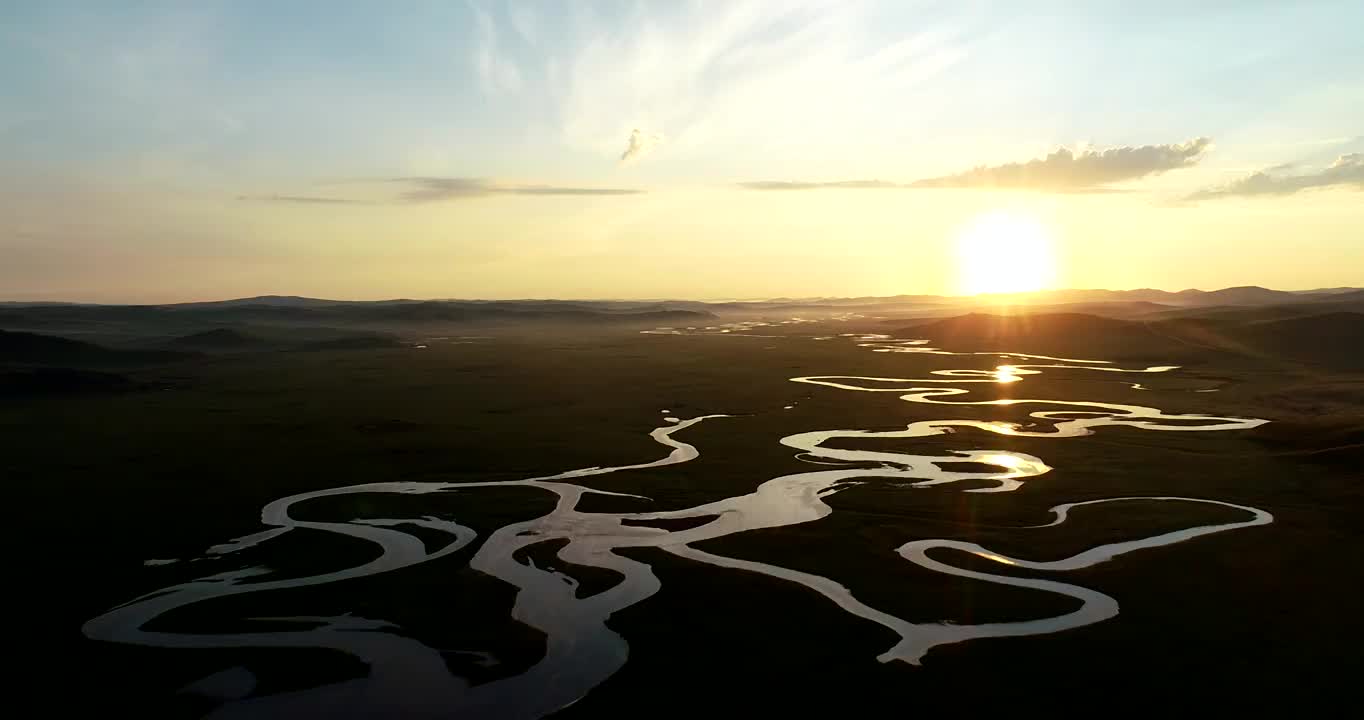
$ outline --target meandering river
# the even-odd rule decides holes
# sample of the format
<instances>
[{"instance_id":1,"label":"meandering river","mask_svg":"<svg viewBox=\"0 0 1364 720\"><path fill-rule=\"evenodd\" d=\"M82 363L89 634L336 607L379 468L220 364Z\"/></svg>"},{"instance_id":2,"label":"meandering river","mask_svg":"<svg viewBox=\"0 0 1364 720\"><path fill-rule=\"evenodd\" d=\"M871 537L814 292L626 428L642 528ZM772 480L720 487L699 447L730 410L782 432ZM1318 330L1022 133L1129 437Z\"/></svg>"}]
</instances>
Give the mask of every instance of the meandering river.
<instances>
[{"instance_id":1,"label":"meandering river","mask_svg":"<svg viewBox=\"0 0 1364 720\"><path fill-rule=\"evenodd\" d=\"M1006 556L976 544L946 539L915 540L896 549L901 558L932 571L1071 597L1082 604L1064 615L1021 621L959 625L919 618L912 621L869 606L832 578L697 550L692 543L747 531L816 521L834 511L824 499L845 488L870 482L976 493L1015 492L1051 469L1041 457L989 448L921 454L828 447L833 440L917 438L960 432L1008 436L1078 438L1116 426L1163 432L1217 432L1253 428L1266 420L1166 413L1154 407L1075 400L1037 399L954 400L977 383L1016 383L1050 370L1167 374L1176 367L1119 368L1105 361L1003 353L966 353L1044 362L1000 365L993 369L939 369L924 377L806 376L789 379L831 391L895 393L904 402L937 406L1028 406L1032 424L947 418L910 423L902 430L819 429L782 438L805 461L828 468L770 478L746 493L682 510L646 513L596 513L577 510L584 494L618 495L572 483L578 478L686 463L700 456L697 448L681 439L699 423L743 421L720 414L683 418L670 415L649 434L668 453L648 462L580 469L514 481L469 483L379 482L302 493L271 501L261 512L262 531L208 549L209 556L227 557L302 527L370 542L379 556L354 567L302 577L277 578L269 567L246 567L167 587L118 606L84 624L91 639L167 648L327 648L346 653L367 665L367 675L294 692L253 695L255 679L247 668L227 668L198 685L224 699L211 717L454 717L539 718L579 700L628 662L628 642L605 624L612 614L657 593L661 583L649 565L613 552L621 548L654 547L692 561L766 575L805 586L830 600L830 607L891 629L900 639L877 657L917 666L934 647L975 639L1052 633L1104 621L1119 614L1118 600L1097 591L1055 580L1029 579L956 567L951 558L966 553L1009 567L1060 573L1112 560L1129 553L1273 521L1264 510L1208 499L1172 497L1121 497L1057 505L1044 527L1065 523L1094 505L1139 502L1198 503L1235 509L1245 518L1094 547L1067 558L1044 562ZM155 630L146 627L170 611L212 599L335 583L439 560L477 543L468 566L518 588L510 615L546 635L545 655L522 674L475 685L452 673L438 650L379 618L344 616L268 618L272 627L289 622L297 629L226 633ZM557 496L555 508L541 517L500 527L479 542L475 532L454 520L435 517L309 521L293 518L291 508L316 498L364 493L460 493L476 503L480 488L529 487ZM622 579L609 588L582 597L573 578L523 559L518 551L549 540L563 543L556 556L566 563L615 571ZM918 340L866 335L848 337L873 351L955 355ZM693 518L695 525L678 531L649 526L647 522ZM434 549L407 528L443 533L448 540ZM763 324L694 329L739 336ZM951 470L963 463L988 466L986 471ZM666 328L654 334L686 334L691 331Z\"/></svg>"}]
</instances>

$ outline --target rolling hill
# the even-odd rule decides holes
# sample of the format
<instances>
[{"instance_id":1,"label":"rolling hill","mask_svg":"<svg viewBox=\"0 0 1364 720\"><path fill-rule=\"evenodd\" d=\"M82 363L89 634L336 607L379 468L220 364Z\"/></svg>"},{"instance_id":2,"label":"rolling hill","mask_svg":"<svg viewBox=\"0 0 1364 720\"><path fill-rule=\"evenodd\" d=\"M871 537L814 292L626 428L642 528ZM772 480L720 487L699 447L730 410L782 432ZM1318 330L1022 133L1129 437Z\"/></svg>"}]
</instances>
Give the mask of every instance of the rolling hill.
<instances>
[{"instance_id":1,"label":"rolling hill","mask_svg":"<svg viewBox=\"0 0 1364 720\"><path fill-rule=\"evenodd\" d=\"M1364 313L1341 311L1302 315L1267 312L1262 309L1150 322L1104 317L1079 313L1054 313L1003 315L975 313L904 327L895 333L901 337L927 338L950 350L1009 351L1090 359L1142 359L1180 361L1223 355L1236 355L1275 362L1297 363L1338 370L1364 371Z\"/></svg>"},{"instance_id":2,"label":"rolling hill","mask_svg":"<svg viewBox=\"0 0 1364 720\"><path fill-rule=\"evenodd\" d=\"M151 336L186 335L174 344L192 347L205 344L219 350L226 345L246 346L248 338L228 336L226 328L248 326L261 330L271 327L325 327L385 331L448 325L495 327L534 326L577 327L646 326L662 324L696 324L716 318L713 312L690 309L675 309L659 304L534 301L391 301L362 302L310 301L306 298L270 299L262 303L255 298L238 301L156 306L81 305L0 306L0 326L31 331L59 334L116 329L131 335Z\"/></svg>"},{"instance_id":3,"label":"rolling hill","mask_svg":"<svg viewBox=\"0 0 1364 720\"><path fill-rule=\"evenodd\" d=\"M1051 313L1004 315L972 313L902 328L895 333L900 337L929 339L948 350L1005 351L1072 357L1084 359L1138 358L1164 359L1189 356L1190 348L1178 340L1155 332L1144 323L1081 313Z\"/></svg>"},{"instance_id":4,"label":"rolling hill","mask_svg":"<svg viewBox=\"0 0 1364 720\"><path fill-rule=\"evenodd\" d=\"M27 365L104 366L145 364L174 361L191 357L192 353L150 350L116 350L91 343L35 333L0 330L0 362Z\"/></svg>"},{"instance_id":5,"label":"rolling hill","mask_svg":"<svg viewBox=\"0 0 1364 720\"><path fill-rule=\"evenodd\" d=\"M174 338L165 344L170 347L195 350L207 350L220 351L261 349L270 345L266 340L231 328L218 328Z\"/></svg>"}]
</instances>

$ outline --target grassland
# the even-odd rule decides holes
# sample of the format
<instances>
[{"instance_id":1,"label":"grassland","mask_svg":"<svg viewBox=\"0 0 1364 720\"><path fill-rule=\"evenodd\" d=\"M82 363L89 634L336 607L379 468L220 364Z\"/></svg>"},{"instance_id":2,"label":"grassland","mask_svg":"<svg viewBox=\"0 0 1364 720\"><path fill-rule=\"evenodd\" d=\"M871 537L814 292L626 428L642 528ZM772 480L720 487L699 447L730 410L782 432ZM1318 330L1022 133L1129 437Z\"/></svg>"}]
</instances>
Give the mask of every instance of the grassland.
<instances>
[{"instance_id":1,"label":"grassland","mask_svg":"<svg viewBox=\"0 0 1364 720\"><path fill-rule=\"evenodd\" d=\"M900 561L893 548L917 538L960 538L1036 560L1057 557L1100 543L1224 519L1216 509L1135 504L1099 508L1057 528L1025 530L1058 503L1128 495L1183 495L1252 505L1274 513L1275 524L1139 553L1065 577L1118 598L1123 612L1117 620L1057 635L972 642L933 650L922 668L875 662L893 638L796 584L690 563L651 549L623 553L653 564L664 585L658 595L611 618L632 648L626 667L562 716L706 714L732 705L802 713L824 706L959 707L963 698L1039 706L1057 697L1129 694L1215 701L1247 686L1268 700L1339 694L1332 670L1350 667L1360 639L1358 562L1364 543L1358 522L1364 375L1328 367L1217 353L1181 358L1189 367L1174 376L1132 377L1058 370L979 393L1152 405L1164 410L1268 418L1271 424L1244 433L1151 433L1112 427L1083 439L1009 438L966 433L903 442L940 449L989 447L1036 454L1056 469L1006 496L862 485L830 497L835 514L816 523L739 534L698 545L708 552L774 563L835 578L875 607L916 620L971 622L1020 619L1070 610L1066 599L930 573ZM655 459L661 451L647 436L665 408L682 417L711 412L734 415L686 431L702 455L689 464L584 479L583 484L651 499L588 497L584 510L673 510L739 494L774 476L810 470L777 441L790 433L832 428L890 429L938 417L1019 420L1022 409L915 406L883 393L849 393L788 382L792 376L827 374L916 377L936 368L992 368L997 358L873 353L846 340L812 341L821 332L885 331L882 323L866 321L782 331L783 337L641 335L633 329L507 332L474 341L432 340L372 349L207 354L117 369L130 385L7 398L0 408L3 477L16 492L20 625L33 682L57 702L192 717L212 706L174 691L222 668L245 663L268 693L362 672L352 660L320 650L162 650L89 642L79 634L84 620L138 595L219 569L210 561L143 567L147 558L194 558L210 545L258 530L258 509L273 498L307 490L386 480L479 481L524 478L574 468ZM477 680L516 674L539 656L544 640L508 617L512 589L466 568L471 547L443 561L325 588L265 594L166 620L226 631L241 617L354 613L393 621L447 653L452 669ZM511 488L477 496L355 497L306 509L320 517L349 518L394 512L453 516L482 533L547 511L550 495ZM366 547L301 533L242 560L309 572L364 560ZM502 662L488 668L463 651L491 652Z\"/></svg>"}]
</instances>

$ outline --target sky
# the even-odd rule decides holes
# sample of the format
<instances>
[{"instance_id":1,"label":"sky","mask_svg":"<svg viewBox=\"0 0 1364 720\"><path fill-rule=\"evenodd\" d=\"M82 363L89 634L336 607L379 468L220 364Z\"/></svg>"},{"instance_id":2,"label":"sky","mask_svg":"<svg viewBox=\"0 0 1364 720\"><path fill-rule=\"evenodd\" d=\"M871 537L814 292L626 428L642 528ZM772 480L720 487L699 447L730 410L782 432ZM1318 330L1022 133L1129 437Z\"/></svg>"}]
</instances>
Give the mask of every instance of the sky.
<instances>
[{"instance_id":1,"label":"sky","mask_svg":"<svg viewBox=\"0 0 1364 720\"><path fill-rule=\"evenodd\" d=\"M87 2L0 0L0 300L168 302L273 294L342 298L745 298L953 293L978 290L963 279L1036 272L1039 235L1050 258L1045 284L1059 287L1203 289L1251 284L1292 290L1364 284L1364 3L1354 0L1159 2L668 1L650 2L263 1Z\"/></svg>"}]
</instances>

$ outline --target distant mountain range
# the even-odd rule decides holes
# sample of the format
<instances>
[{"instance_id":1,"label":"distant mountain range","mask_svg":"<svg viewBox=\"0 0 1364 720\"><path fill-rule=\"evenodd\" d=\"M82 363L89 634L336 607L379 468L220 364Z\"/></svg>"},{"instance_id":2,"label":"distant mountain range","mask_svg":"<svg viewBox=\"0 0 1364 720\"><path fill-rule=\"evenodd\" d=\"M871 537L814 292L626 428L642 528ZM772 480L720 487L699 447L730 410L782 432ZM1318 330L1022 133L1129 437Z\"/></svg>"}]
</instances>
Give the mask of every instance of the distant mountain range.
<instances>
[{"instance_id":1,"label":"distant mountain range","mask_svg":"<svg viewBox=\"0 0 1364 720\"><path fill-rule=\"evenodd\" d=\"M289 296L266 296L211 302L158 305L6 304L0 307L0 366L11 384L90 389L118 386L114 379L76 371L167 364L208 355L317 350L339 351L408 347L431 335L476 332L545 334L565 331L578 338L595 329L631 331L661 326L686 327L712 325L717 318L845 317L882 325L899 337L927 338L955 350L1010 351L1083 358L1144 359L1179 362L1216 355L1252 356L1354 371L1364 370L1364 289L1339 287L1293 293L1252 286L1210 290L1062 290L1022 295L954 297L928 295L717 302L677 301L435 300L341 301ZM71 374L33 374L38 367L67 367Z\"/></svg>"},{"instance_id":2,"label":"distant mountain range","mask_svg":"<svg viewBox=\"0 0 1364 720\"><path fill-rule=\"evenodd\" d=\"M147 305L100 304L96 303L0 301L0 309L45 307L58 308L155 308L175 312L249 308L328 309L389 307L388 317L425 313L456 315L460 310L468 313L541 314L580 313L629 317L634 314L684 310L703 312L719 309L905 305L938 305L953 306L975 304L1042 305L1084 303L1152 303L1175 306L1256 305L1307 302L1340 302L1364 300L1364 287L1341 287L1291 291L1276 290L1257 286L1240 286L1213 290L1190 289L1175 291L1152 289L1115 290L1097 289L1066 289L1007 294L984 294L972 296L917 295L781 298L715 301L675 300L564 300L542 299L506 300L444 299L339 300L281 295L268 295L213 301Z\"/></svg>"},{"instance_id":3,"label":"distant mountain range","mask_svg":"<svg viewBox=\"0 0 1364 720\"><path fill-rule=\"evenodd\" d=\"M880 319L940 318L974 312L1005 313L1077 313L1146 321L1219 316L1233 320L1237 313L1256 311L1255 320L1284 319L1312 314L1364 311L1364 289L1348 287L1289 292L1248 286L1211 290L1058 290L1024 294L964 296L913 295L708 302L685 300L630 301L610 300L414 300L350 301L278 295L163 305L113 305L58 303L0 303L0 328L57 335L127 349L227 352L301 347L305 344L341 341L348 346L389 342L393 337L478 329L564 330L710 325L718 318L825 316L844 314Z\"/></svg>"},{"instance_id":4,"label":"distant mountain range","mask_svg":"<svg viewBox=\"0 0 1364 720\"><path fill-rule=\"evenodd\" d=\"M1148 302L1180 306L1195 305L1258 305L1303 302L1356 300L1364 300L1364 288L1338 288L1301 291L1288 291L1274 290L1257 286L1241 286L1209 291L1193 289L1174 292L1152 289L1143 289L1122 291L1100 290L1059 290L1036 294L1052 302ZM1017 299L1019 296L986 296L982 299Z\"/></svg>"},{"instance_id":5,"label":"distant mountain range","mask_svg":"<svg viewBox=\"0 0 1364 720\"><path fill-rule=\"evenodd\" d=\"M1275 290L1257 286L1240 286L1208 291L1196 289L1181 290L1176 292L1154 289L1115 290L1095 289L1069 289L1007 294L984 294L972 296L904 295L881 297L775 299L767 301L753 301L792 306L831 305L845 306L925 303L951 305L979 304L988 305L1042 305L1084 303L1139 302L1178 306L1237 305L1256 305L1303 302L1364 300L1364 288L1346 287L1296 291Z\"/></svg>"}]
</instances>

